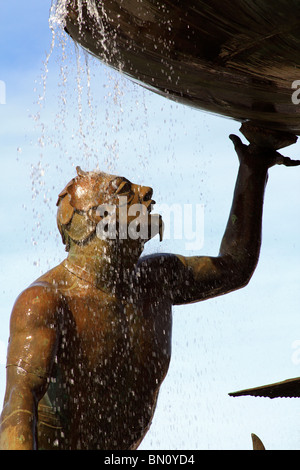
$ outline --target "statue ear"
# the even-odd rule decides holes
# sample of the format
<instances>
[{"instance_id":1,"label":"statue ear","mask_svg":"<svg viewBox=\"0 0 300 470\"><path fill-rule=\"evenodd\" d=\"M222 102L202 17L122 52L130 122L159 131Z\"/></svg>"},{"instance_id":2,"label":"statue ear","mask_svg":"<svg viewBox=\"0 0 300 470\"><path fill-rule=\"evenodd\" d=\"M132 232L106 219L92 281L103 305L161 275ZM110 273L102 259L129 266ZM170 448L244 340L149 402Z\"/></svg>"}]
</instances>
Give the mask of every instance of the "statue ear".
<instances>
[{"instance_id":1,"label":"statue ear","mask_svg":"<svg viewBox=\"0 0 300 470\"><path fill-rule=\"evenodd\" d=\"M78 177L79 176L87 176L88 174L88 172L84 172L80 167L81 166L77 166L76 169Z\"/></svg>"},{"instance_id":2,"label":"statue ear","mask_svg":"<svg viewBox=\"0 0 300 470\"><path fill-rule=\"evenodd\" d=\"M60 198L58 211L57 216L58 221L63 225L67 225L71 220L73 216L74 212L74 208L71 206L70 201L68 194L67 194L62 198Z\"/></svg>"},{"instance_id":3,"label":"statue ear","mask_svg":"<svg viewBox=\"0 0 300 470\"><path fill-rule=\"evenodd\" d=\"M72 240L78 243L83 242L96 230L96 225L88 218L87 214L81 214L74 212L71 224L64 227L65 231Z\"/></svg>"}]
</instances>

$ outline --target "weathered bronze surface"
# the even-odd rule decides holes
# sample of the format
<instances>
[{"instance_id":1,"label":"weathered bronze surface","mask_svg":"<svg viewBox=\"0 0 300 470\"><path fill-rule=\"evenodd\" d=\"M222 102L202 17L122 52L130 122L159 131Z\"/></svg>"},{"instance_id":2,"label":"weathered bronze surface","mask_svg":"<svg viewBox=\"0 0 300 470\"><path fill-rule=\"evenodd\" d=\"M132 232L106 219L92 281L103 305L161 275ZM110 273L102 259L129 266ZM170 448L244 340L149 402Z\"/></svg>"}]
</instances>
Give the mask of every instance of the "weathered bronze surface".
<instances>
[{"instance_id":1,"label":"weathered bronze surface","mask_svg":"<svg viewBox=\"0 0 300 470\"><path fill-rule=\"evenodd\" d=\"M292 87L293 82L300 79L300 0L277 0L273 3L268 0L104 0L97 2L81 0L83 7L78 11L78 0L65 0L69 5L69 12L66 18L66 29L73 39L103 61L136 80L148 88L167 97L192 106L241 121L250 120L264 126L300 135L300 105L292 103L292 96L300 86L300 82ZM85 3L98 6L90 15ZM300 92L295 97L300 98Z\"/></svg>"},{"instance_id":2,"label":"weathered bronze surface","mask_svg":"<svg viewBox=\"0 0 300 470\"><path fill-rule=\"evenodd\" d=\"M264 445L259 437L253 433L251 435L253 447L253 450L265 450L265 449Z\"/></svg>"},{"instance_id":3,"label":"weathered bronze surface","mask_svg":"<svg viewBox=\"0 0 300 470\"><path fill-rule=\"evenodd\" d=\"M285 398L283 397L292 398L300 398L300 379L299 377L275 383L257 387L230 393L229 395L234 397L245 396L267 397L272 399L275 398Z\"/></svg>"},{"instance_id":4,"label":"weathered bronze surface","mask_svg":"<svg viewBox=\"0 0 300 470\"><path fill-rule=\"evenodd\" d=\"M172 305L187 304L221 295L243 287L248 283L256 266L260 250L263 200L268 168L278 163L288 163L277 152L243 144L237 136L231 136L240 161L239 169L231 211L218 256L198 256L186 257L170 254L158 254L142 257L143 245L153 234L148 233L148 238L121 237L121 224L126 210L128 231L132 220L131 210L135 203L145 209L147 226L160 219L151 214L152 201L152 189L134 184L122 177L93 172L85 173L78 168L78 174L59 195L57 221L68 255L63 262L43 275L22 292L15 302L10 321L10 336L7 359L7 383L1 420L0 449L136 449L150 427L160 387L167 373L171 355ZM116 207L117 234L99 237L98 227L106 216L98 208ZM162 225L155 223L157 233Z\"/></svg>"}]
</instances>

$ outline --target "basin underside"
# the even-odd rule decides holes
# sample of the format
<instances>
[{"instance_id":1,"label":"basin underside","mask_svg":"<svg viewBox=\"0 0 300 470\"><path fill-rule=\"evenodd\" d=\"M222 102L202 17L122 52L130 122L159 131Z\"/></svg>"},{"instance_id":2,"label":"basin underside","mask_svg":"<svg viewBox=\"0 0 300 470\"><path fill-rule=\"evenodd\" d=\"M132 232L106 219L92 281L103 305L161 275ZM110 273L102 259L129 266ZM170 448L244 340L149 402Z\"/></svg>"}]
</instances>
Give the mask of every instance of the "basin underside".
<instances>
[{"instance_id":1,"label":"basin underside","mask_svg":"<svg viewBox=\"0 0 300 470\"><path fill-rule=\"evenodd\" d=\"M249 120L265 127L300 135L300 106L294 102L300 95L292 85L299 79L299 85L293 85L300 89L300 0L277 0L273 3L268 0L100 0L86 2L97 6L97 14L90 12L85 1L80 1L80 12L76 0L70 0L66 20L66 30L75 41L101 60L124 73L147 88L181 103L243 122Z\"/></svg>"}]
</instances>

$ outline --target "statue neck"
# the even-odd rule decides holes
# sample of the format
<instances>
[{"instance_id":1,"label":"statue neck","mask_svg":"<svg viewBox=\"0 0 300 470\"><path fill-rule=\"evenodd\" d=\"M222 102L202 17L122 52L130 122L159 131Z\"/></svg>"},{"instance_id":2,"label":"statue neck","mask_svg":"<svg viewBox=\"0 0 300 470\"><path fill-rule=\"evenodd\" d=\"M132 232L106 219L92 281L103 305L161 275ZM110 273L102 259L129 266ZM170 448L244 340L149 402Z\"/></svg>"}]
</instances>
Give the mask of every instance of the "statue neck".
<instances>
[{"instance_id":1,"label":"statue neck","mask_svg":"<svg viewBox=\"0 0 300 470\"><path fill-rule=\"evenodd\" d=\"M114 290L126 282L126 279L134 269L142 252L142 247L140 243L133 243L129 244L103 241L96 239L85 246L80 246L72 243L68 255L66 267L76 276L100 289L110 291Z\"/></svg>"}]
</instances>

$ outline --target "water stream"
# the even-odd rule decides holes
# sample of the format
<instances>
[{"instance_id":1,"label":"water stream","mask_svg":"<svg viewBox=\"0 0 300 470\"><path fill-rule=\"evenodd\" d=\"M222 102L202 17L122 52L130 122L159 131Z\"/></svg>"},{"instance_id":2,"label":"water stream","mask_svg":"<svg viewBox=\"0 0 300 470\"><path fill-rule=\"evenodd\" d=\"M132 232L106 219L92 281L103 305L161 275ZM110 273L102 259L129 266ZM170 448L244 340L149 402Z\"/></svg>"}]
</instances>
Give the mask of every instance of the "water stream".
<instances>
[{"instance_id":1,"label":"water stream","mask_svg":"<svg viewBox=\"0 0 300 470\"><path fill-rule=\"evenodd\" d=\"M237 166L234 153L226 138L230 132L238 132L238 125L218 118L211 118L152 94L102 64L72 41L64 32L66 0L55 0L52 4L49 23L51 32L48 50L35 87L35 103L31 121L37 130L30 160L31 201L22 210L32 215L26 222L26 230L31 234L26 266L34 266L34 277L24 272L22 282L29 282L60 262L65 255L56 226L56 195L76 173L75 168L78 164L86 171L96 169L123 175L134 181L154 187L154 197L157 202L205 203L205 244L199 255L216 254L228 215ZM173 356L169 373L162 388L153 426L141 447L153 449L208 448L250 448L250 432L257 432L262 438L269 433L277 444L282 433L279 423L284 422L287 433L291 429L290 418L295 408L293 404L255 401L239 402L228 399L227 394L236 387L263 384L267 372L276 380L285 378L287 368L291 377L299 374L289 359L290 347L297 339L298 320L293 317L299 306L296 281L299 271L297 263L297 244L295 238L288 240L287 227L280 241L280 228L292 225L296 235L299 226L289 200L290 191L295 191L293 200L299 200L291 173L274 171L269 184L264 231L265 246L257 274L247 290L201 304L174 309ZM151 253L161 251L185 254L183 240L166 240L162 246L156 239L145 251ZM96 0L86 0L89 15L103 28L101 17L105 17L105 9L99 13ZM284 239L295 248L287 264ZM18 158L21 163L25 149L18 147ZM0 357L4 363L4 348L0 342ZM277 437L270 428L269 421L277 430ZM104 54L110 54L103 39ZM289 190L280 190L283 180ZM293 444L297 448L299 438L295 436ZM289 278L288 296L284 286ZM21 258L22 268L26 265L26 258ZM276 203L280 191L280 207ZM297 418L293 427L298 430Z\"/></svg>"}]
</instances>

